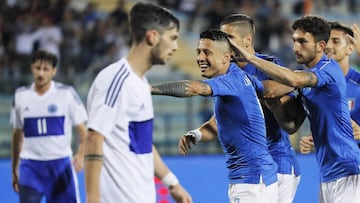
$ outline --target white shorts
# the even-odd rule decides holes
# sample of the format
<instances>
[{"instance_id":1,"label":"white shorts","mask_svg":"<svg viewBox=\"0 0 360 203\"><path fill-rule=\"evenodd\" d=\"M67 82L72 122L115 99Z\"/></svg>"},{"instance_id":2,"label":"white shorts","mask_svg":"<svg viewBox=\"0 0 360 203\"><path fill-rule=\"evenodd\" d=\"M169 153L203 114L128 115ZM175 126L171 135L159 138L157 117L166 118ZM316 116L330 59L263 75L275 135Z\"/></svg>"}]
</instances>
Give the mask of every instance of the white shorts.
<instances>
[{"instance_id":1,"label":"white shorts","mask_svg":"<svg viewBox=\"0 0 360 203\"><path fill-rule=\"evenodd\" d=\"M341 178L331 182L325 183L321 183L320 189L319 200L320 203L336 203L340 202L353 203L359 203L360 201L360 175L351 175L353 176L349 176Z\"/></svg>"},{"instance_id":2,"label":"white shorts","mask_svg":"<svg viewBox=\"0 0 360 203\"><path fill-rule=\"evenodd\" d=\"M272 184L267 186L266 187L264 183L254 184L229 184L228 194L229 200L230 198L230 203L265 203L263 202L270 203L277 203L278 201L278 183L276 182Z\"/></svg>"},{"instance_id":3,"label":"white shorts","mask_svg":"<svg viewBox=\"0 0 360 203\"><path fill-rule=\"evenodd\" d=\"M278 174L280 173L277 174L278 180L278 195L279 193L278 199L278 203L292 203L296 193L298 185L300 181L300 176L298 176L296 177L294 173L292 174Z\"/></svg>"}]
</instances>

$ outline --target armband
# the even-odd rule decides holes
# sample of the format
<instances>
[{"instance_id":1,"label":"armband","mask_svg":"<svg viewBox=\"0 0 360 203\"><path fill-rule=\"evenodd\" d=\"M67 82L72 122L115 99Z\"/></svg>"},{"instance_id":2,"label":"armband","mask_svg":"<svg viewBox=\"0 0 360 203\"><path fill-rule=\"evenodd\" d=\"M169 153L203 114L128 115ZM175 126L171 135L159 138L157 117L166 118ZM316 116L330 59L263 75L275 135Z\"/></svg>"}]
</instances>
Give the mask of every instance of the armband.
<instances>
[{"instance_id":1,"label":"armband","mask_svg":"<svg viewBox=\"0 0 360 203\"><path fill-rule=\"evenodd\" d=\"M84 157L85 160L89 160L102 161L103 159L103 155L101 154L86 154Z\"/></svg>"},{"instance_id":2,"label":"armband","mask_svg":"<svg viewBox=\"0 0 360 203\"><path fill-rule=\"evenodd\" d=\"M202 136L202 134L200 130L199 129L195 129L195 130L188 131L185 135L185 136L189 136L194 137L196 142L200 141Z\"/></svg>"},{"instance_id":3,"label":"armband","mask_svg":"<svg viewBox=\"0 0 360 203\"><path fill-rule=\"evenodd\" d=\"M179 183L179 181L175 175L171 172L169 172L166 176L161 179L162 183L168 188L175 185Z\"/></svg>"}]
</instances>

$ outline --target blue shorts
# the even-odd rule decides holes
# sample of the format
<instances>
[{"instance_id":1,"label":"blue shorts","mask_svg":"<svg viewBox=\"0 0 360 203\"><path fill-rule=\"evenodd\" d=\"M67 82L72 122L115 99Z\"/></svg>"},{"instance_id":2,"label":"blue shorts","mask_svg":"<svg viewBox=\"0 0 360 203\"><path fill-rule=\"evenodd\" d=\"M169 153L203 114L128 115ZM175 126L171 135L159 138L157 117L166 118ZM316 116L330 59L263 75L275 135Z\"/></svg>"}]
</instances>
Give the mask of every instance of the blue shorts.
<instances>
[{"instance_id":1,"label":"blue shorts","mask_svg":"<svg viewBox=\"0 0 360 203\"><path fill-rule=\"evenodd\" d=\"M38 195L45 196L47 202L70 203L75 203L80 202L77 178L76 174L72 167L70 158L64 158L60 159L47 161L39 161L22 159L20 164L19 171L20 193L21 196L20 199L31 199L25 196ZM28 188L22 192L20 188ZM33 192L27 192L31 190Z\"/></svg>"}]
</instances>

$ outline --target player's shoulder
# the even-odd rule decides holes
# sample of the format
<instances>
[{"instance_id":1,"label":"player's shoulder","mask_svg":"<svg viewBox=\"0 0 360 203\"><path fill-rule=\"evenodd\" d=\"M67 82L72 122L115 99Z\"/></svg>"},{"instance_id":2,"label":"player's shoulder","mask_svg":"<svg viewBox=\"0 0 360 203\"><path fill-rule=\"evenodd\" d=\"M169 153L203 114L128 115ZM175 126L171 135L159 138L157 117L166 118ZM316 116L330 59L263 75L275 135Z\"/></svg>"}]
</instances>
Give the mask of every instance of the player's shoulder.
<instances>
[{"instance_id":1,"label":"player's shoulder","mask_svg":"<svg viewBox=\"0 0 360 203\"><path fill-rule=\"evenodd\" d=\"M117 61L111 64L110 64L103 69L99 72L98 76L115 76L113 75L120 71L128 71L129 67L129 65L126 59L124 58L122 58Z\"/></svg>"},{"instance_id":2,"label":"player's shoulder","mask_svg":"<svg viewBox=\"0 0 360 203\"><path fill-rule=\"evenodd\" d=\"M31 90L31 85L26 85L28 86L22 86L18 87L15 91L15 94L20 94Z\"/></svg>"},{"instance_id":3,"label":"player's shoulder","mask_svg":"<svg viewBox=\"0 0 360 203\"><path fill-rule=\"evenodd\" d=\"M268 61L278 64L280 63L279 61L274 55L261 53L256 52L256 53L255 55L260 58L265 60Z\"/></svg>"},{"instance_id":4,"label":"player's shoulder","mask_svg":"<svg viewBox=\"0 0 360 203\"><path fill-rule=\"evenodd\" d=\"M350 67L349 71L346 77L348 78L355 83L358 83L356 84L360 85L360 72L358 71L354 68Z\"/></svg>"}]
</instances>

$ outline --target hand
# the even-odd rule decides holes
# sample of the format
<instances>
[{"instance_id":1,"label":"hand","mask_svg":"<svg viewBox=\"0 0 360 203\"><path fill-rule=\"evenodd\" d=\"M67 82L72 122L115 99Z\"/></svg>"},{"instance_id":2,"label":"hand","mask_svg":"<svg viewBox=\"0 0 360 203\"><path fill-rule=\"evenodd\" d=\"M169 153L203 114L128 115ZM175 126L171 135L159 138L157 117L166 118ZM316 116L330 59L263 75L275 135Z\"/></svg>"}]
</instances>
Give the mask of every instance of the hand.
<instances>
[{"instance_id":1,"label":"hand","mask_svg":"<svg viewBox=\"0 0 360 203\"><path fill-rule=\"evenodd\" d=\"M171 186L169 189L169 191L172 197L175 201L177 203L192 203L192 199L188 192L179 184L178 184Z\"/></svg>"},{"instance_id":2,"label":"hand","mask_svg":"<svg viewBox=\"0 0 360 203\"><path fill-rule=\"evenodd\" d=\"M358 53L359 56L360 54L360 29L358 25L357 24L353 24L351 27L354 36L352 38L349 34L348 36L353 44Z\"/></svg>"},{"instance_id":3,"label":"hand","mask_svg":"<svg viewBox=\"0 0 360 203\"><path fill-rule=\"evenodd\" d=\"M78 153L80 152L76 153L72 160L72 165L74 166L75 170L77 173L81 171L83 169L84 165L84 154L82 153Z\"/></svg>"},{"instance_id":4,"label":"hand","mask_svg":"<svg viewBox=\"0 0 360 203\"><path fill-rule=\"evenodd\" d=\"M14 191L18 193L19 191L19 185L18 172L16 171L17 172L13 172L12 175L12 186L14 190Z\"/></svg>"},{"instance_id":5,"label":"hand","mask_svg":"<svg viewBox=\"0 0 360 203\"><path fill-rule=\"evenodd\" d=\"M307 135L309 136L303 136L301 139L299 144L300 148L300 152L303 154L309 154L314 146L313 138L312 135Z\"/></svg>"},{"instance_id":6,"label":"hand","mask_svg":"<svg viewBox=\"0 0 360 203\"><path fill-rule=\"evenodd\" d=\"M186 134L184 135L179 139L179 143L178 145L180 152L182 155L186 155L186 154L191 148L191 143L195 145L196 145L196 141L195 137L190 134Z\"/></svg>"},{"instance_id":7,"label":"hand","mask_svg":"<svg viewBox=\"0 0 360 203\"><path fill-rule=\"evenodd\" d=\"M249 60L250 57L254 55L252 54L247 52L245 48L243 47L238 46L230 37L229 39L230 45L232 50L234 53L233 59L236 61L244 62Z\"/></svg>"},{"instance_id":8,"label":"hand","mask_svg":"<svg viewBox=\"0 0 360 203\"><path fill-rule=\"evenodd\" d=\"M354 139L359 140L360 140L360 127L355 121L351 120L351 122L353 130Z\"/></svg>"}]
</instances>

